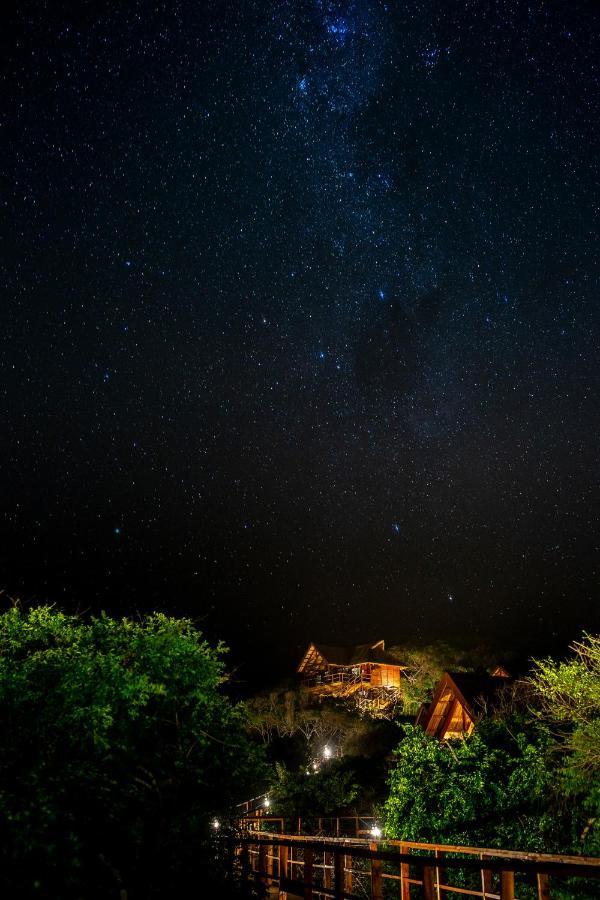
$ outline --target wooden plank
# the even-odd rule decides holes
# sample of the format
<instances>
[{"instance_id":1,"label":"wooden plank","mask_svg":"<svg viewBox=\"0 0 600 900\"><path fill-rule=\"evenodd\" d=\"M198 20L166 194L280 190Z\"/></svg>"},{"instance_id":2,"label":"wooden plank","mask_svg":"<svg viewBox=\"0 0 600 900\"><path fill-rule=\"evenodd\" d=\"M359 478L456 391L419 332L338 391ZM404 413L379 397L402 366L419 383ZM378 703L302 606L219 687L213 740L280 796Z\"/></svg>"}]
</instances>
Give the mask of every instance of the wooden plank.
<instances>
[{"instance_id":1,"label":"wooden plank","mask_svg":"<svg viewBox=\"0 0 600 900\"><path fill-rule=\"evenodd\" d=\"M450 725L460 704L458 699L455 696L450 700L448 708L436 732L436 737L443 741Z\"/></svg>"},{"instance_id":2,"label":"wooden plank","mask_svg":"<svg viewBox=\"0 0 600 900\"><path fill-rule=\"evenodd\" d=\"M537 880L538 900L550 900L550 878L547 874L537 873Z\"/></svg>"},{"instance_id":3,"label":"wooden plank","mask_svg":"<svg viewBox=\"0 0 600 900\"><path fill-rule=\"evenodd\" d=\"M481 884L482 890L483 900L485 900L486 895L492 893L492 873L490 869L481 868Z\"/></svg>"},{"instance_id":4,"label":"wooden plank","mask_svg":"<svg viewBox=\"0 0 600 900\"><path fill-rule=\"evenodd\" d=\"M434 880L435 871L432 866L422 866L422 895L425 900L435 900L435 878Z\"/></svg>"},{"instance_id":5,"label":"wooden plank","mask_svg":"<svg viewBox=\"0 0 600 900\"><path fill-rule=\"evenodd\" d=\"M371 859L371 900L383 900L383 891L382 864L381 860L375 859ZM369 845L371 849L376 851L378 847L377 843L373 842Z\"/></svg>"},{"instance_id":6,"label":"wooden plank","mask_svg":"<svg viewBox=\"0 0 600 900\"><path fill-rule=\"evenodd\" d=\"M279 875L280 885L279 896L282 900L286 900L287 896L287 893L281 890L281 879L288 879L288 862L289 856L288 847L280 843L279 850Z\"/></svg>"},{"instance_id":7,"label":"wooden plank","mask_svg":"<svg viewBox=\"0 0 600 900\"><path fill-rule=\"evenodd\" d=\"M304 848L304 865L303 869L304 891L304 900L312 900L313 896L313 853L312 849Z\"/></svg>"},{"instance_id":8,"label":"wooden plank","mask_svg":"<svg viewBox=\"0 0 600 900\"><path fill-rule=\"evenodd\" d=\"M344 890L344 860L345 854L336 848L334 852L334 896L335 900L343 900L345 891Z\"/></svg>"},{"instance_id":9,"label":"wooden plank","mask_svg":"<svg viewBox=\"0 0 600 900\"><path fill-rule=\"evenodd\" d=\"M258 880L259 884L266 884L267 880L267 851L268 847L265 842L260 842L258 849L258 862L257 866L258 870Z\"/></svg>"},{"instance_id":10,"label":"wooden plank","mask_svg":"<svg viewBox=\"0 0 600 900\"><path fill-rule=\"evenodd\" d=\"M240 852L241 872L241 888L242 896L249 896L250 892L249 878L251 869L250 868L249 845L242 845Z\"/></svg>"},{"instance_id":11,"label":"wooden plank","mask_svg":"<svg viewBox=\"0 0 600 900\"><path fill-rule=\"evenodd\" d=\"M444 900L445 896L445 892L441 889L440 885L446 881L446 872L443 866L443 858L444 856L443 851L436 850L434 854L436 858L440 860L440 865L435 867L435 889L437 900Z\"/></svg>"},{"instance_id":12,"label":"wooden plank","mask_svg":"<svg viewBox=\"0 0 600 900\"><path fill-rule=\"evenodd\" d=\"M501 873L500 896L501 900L515 900L515 882L514 871L505 869L500 872Z\"/></svg>"},{"instance_id":13,"label":"wooden plank","mask_svg":"<svg viewBox=\"0 0 600 900\"><path fill-rule=\"evenodd\" d=\"M410 900L410 868L409 864L404 862L400 864L400 896L401 900ZM407 849L404 844L399 844L400 854L407 854Z\"/></svg>"},{"instance_id":14,"label":"wooden plank","mask_svg":"<svg viewBox=\"0 0 600 900\"><path fill-rule=\"evenodd\" d=\"M352 893L353 883L352 860L352 856L347 854L344 857L344 888L346 893Z\"/></svg>"},{"instance_id":15,"label":"wooden plank","mask_svg":"<svg viewBox=\"0 0 600 900\"><path fill-rule=\"evenodd\" d=\"M595 857L560 854L552 854L524 851L504 850L496 848L487 848L445 844L418 842L410 841L390 840L386 842L392 846L407 848L401 852L407 852L411 849L419 849L433 852L437 849L449 853L457 853L475 855L480 858L489 857L521 860L531 862L537 862L587 864L600 867L600 857Z\"/></svg>"}]
</instances>

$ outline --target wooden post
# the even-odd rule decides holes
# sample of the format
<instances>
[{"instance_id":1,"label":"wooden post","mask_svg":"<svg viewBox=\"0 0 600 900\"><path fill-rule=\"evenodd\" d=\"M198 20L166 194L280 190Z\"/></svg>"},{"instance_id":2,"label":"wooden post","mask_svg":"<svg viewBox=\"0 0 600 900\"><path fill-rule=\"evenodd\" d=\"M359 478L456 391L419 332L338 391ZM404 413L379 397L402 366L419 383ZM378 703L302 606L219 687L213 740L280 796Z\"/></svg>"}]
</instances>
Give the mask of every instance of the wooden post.
<instances>
[{"instance_id":1,"label":"wooden post","mask_svg":"<svg viewBox=\"0 0 600 900\"><path fill-rule=\"evenodd\" d=\"M446 876L445 869L439 864L435 869L435 888L437 900L444 900L445 894L446 892L439 888L441 883L446 881ZM436 849L434 852L435 857L441 861L443 861L444 853L443 851Z\"/></svg>"},{"instance_id":2,"label":"wooden post","mask_svg":"<svg viewBox=\"0 0 600 900\"><path fill-rule=\"evenodd\" d=\"M344 890L348 893L352 893L353 883L352 861L352 857L347 854L343 856L344 864Z\"/></svg>"},{"instance_id":3,"label":"wooden post","mask_svg":"<svg viewBox=\"0 0 600 900\"><path fill-rule=\"evenodd\" d=\"M401 900L410 900L410 891L409 876L410 868L409 863L402 862L400 865ZM407 849L405 845L400 844L400 853L404 855L407 854Z\"/></svg>"},{"instance_id":4,"label":"wooden post","mask_svg":"<svg viewBox=\"0 0 600 900\"><path fill-rule=\"evenodd\" d=\"M435 869L431 866L422 866L422 895L425 900L435 900L435 894L434 881Z\"/></svg>"},{"instance_id":5,"label":"wooden post","mask_svg":"<svg viewBox=\"0 0 600 900\"><path fill-rule=\"evenodd\" d=\"M537 873L537 880L538 900L550 900L550 876L542 873Z\"/></svg>"},{"instance_id":6,"label":"wooden post","mask_svg":"<svg viewBox=\"0 0 600 900\"><path fill-rule=\"evenodd\" d=\"M282 889L281 885L282 879L286 879L288 876L288 868L289 848L281 843L279 849L279 897L283 900L287 897L287 892Z\"/></svg>"},{"instance_id":7,"label":"wooden post","mask_svg":"<svg viewBox=\"0 0 600 900\"><path fill-rule=\"evenodd\" d=\"M500 896L501 900L515 900L515 884L514 871L510 870L502 870L501 873Z\"/></svg>"},{"instance_id":8,"label":"wooden post","mask_svg":"<svg viewBox=\"0 0 600 900\"><path fill-rule=\"evenodd\" d=\"M482 895L485 900L487 894L491 894L492 890L492 874L491 870L482 868L481 871L481 881Z\"/></svg>"},{"instance_id":9,"label":"wooden post","mask_svg":"<svg viewBox=\"0 0 600 900\"><path fill-rule=\"evenodd\" d=\"M325 850L323 860L324 864L323 885L325 887L331 889L333 885L333 881L331 867L333 864L333 855Z\"/></svg>"},{"instance_id":10,"label":"wooden post","mask_svg":"<svg viewBox=\"0 0 600 900\"><path fill-rule=\"evenodd\" d=\"M267 881L267 844L261 841L258 846L258 861L257 866L258 870L257 879L259 884L264 885Z\"/></svg>"},{"instance_id":11,"label":"wooden post","mask_svg":"<svg viewBox=\"0 0 600 900\"><path fill-rule=\"evenodd\" d=\"M304 900L312 900L313 896L313 853L312 849L306 848L304 850L304 865L303 869L304 891Z\"/></svg>"},{"instance_id":12,"label":"wooden post","mask_svg":"<svg viewBox=\"0 0 600 900\"><path fill-rule=\"evenodd\" d=\"M344 854L336 847L334 851L334 896L335 900L343 900L344 890Z\"/></svg>"},{"instance_id":13,"label":"wooden post","mask_svg":"<svg viewBox=\"0 0 600 900\"><path fill-rule=\"evenodd\" d=\"M249 892L249 876L250 872L249 849L249 845L245 843L241 847L240 853L241 871L241 888L242 896L248 896Z\"/></svg>"},{"instance_id":14,"label":"wooden post","mask_svg":"<svg viewBox=\"0 0 600 900\"><path fill-rule=\"evenodd\" d=\"M373 858L371 861L371 900L383 900L383 889L382 866L382 860ZM372 842L369 846L371 850L376 851L378 848L376 843Z\"/></svg>"}]
</instances>

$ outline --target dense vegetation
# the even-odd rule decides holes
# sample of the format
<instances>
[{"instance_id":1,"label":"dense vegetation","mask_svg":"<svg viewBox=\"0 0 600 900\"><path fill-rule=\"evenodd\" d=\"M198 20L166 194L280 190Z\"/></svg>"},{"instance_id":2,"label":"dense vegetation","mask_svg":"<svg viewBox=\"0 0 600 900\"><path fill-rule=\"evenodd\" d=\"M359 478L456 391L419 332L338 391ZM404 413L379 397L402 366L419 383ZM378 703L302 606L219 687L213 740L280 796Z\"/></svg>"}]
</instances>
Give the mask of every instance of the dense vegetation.
<instances>
[{"instance_id":1,"label":"dense vegetation","mask_svg":"<svg viewBox=\"0 0 600 900\"><path fill-rule=\"evenodd\" d=\"M261 773L261 755L256 744L246 737L244 712L224 696L223 647L210 648L190 621L157 614L138 621L112 619L104 615L87 621L42 607L25 614L17 608L0 615L0 817L0 862L3 886L21 896L62 897L118 896L123 889L130 897L170 896L178 882L184 882L191 872L198 879L198 848L212 813L251 791Z\"/></svg>"},{"instance_id":2,"label":"dense vegetation","mask_svg":"<svg viewBox=\"0 0 600 900\"><path fill-rule=\"evenodd\" d=\"M600 855L600 638L587 636L564 662L539 661L517 689L505 690L469 738L440 743L412 725L414 706L429 697L446 655L452 668L467 667L464 659L440 646L412 652L413 667L404 712L393 721L373 720L345 702L314 702L306 692L289 686L263 694L243 706L228 699L222 647L210 647L191 622L157 614L135 621L67 616L46 606L26 612L17 607L0 615L0 711L4 727L0 736L0 854L3 886L22 896L65 898L127 895L128 899L168 896L202 871L203 891L212 892L199 852L213 816L226 816L234 803L268 787L273 811L291 819L301 816L308 831L320 816L378 811L388 837Z\"/></svg>"},{"instance_id":3,"label":"dense vegetation","mask_svg":"<svg viewBox=\"0 0 600 900\"><path fill-rule=\"evenodd\" d=\"M574 656L559 664L551 660L537 662L530 677L521 684L521 689L500 699L497 708L481 721L471 737L442 744L426 735L419 729L406 726L395 752L396 763L390 778L390 793L385 806L386 834L398 838L467 843L508 848L600 854L600 638L589 637L574 646Z\"/></svg>"},{"instance_id":4,"label":"dense vegetation","mask_svg":"<svg viewBox=\"0 0 600 900\"><path fill-rule=\"evenodd\" d=\"M587 636L564 662L538 661L528 676L502 691L470 737L443 744L413 726L415 709L429 698L444 669L465 670L498 661L483 649L469 655L440 643L419 649L394 650L412 666L405 687L404 708L396 709L395 722L374 721L358 714L352 700L316 702L301 689L289 687L260 696L251 703L251 726L274 751L270 754L276 763L271 792L275 811L289 817L314 815L380 811L386 834L391 837L536 850L600 854L600 638ZM324 765L320 754L324 743L335 747L343 758ZM315 759L319 762L317 774L310 768Z\"/></svg>"}]
</instances>

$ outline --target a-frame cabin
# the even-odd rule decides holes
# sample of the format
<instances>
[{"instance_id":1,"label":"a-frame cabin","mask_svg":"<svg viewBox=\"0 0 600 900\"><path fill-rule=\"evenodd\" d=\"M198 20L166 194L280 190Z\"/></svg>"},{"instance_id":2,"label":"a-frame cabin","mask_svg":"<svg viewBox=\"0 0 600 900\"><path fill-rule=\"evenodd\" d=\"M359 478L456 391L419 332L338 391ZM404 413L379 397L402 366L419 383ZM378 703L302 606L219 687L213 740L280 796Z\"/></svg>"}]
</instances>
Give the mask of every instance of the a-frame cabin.
<instances>
[{"instance_id":1,"label":"a-frame cabin","mask_svg":"<svg viewBox=\"0 0 600 900\"><path fill-rule=\"evenodd\" d=\"M445 672L437 685L431 704L422 708L417 717L416 723L422 727L426 733L440 740L446 740L471 734L478 720L488 707L497 697L499 690L511 680L509 674L503 667L499 666L490 674Z\"/></svg>"}]
</instances>

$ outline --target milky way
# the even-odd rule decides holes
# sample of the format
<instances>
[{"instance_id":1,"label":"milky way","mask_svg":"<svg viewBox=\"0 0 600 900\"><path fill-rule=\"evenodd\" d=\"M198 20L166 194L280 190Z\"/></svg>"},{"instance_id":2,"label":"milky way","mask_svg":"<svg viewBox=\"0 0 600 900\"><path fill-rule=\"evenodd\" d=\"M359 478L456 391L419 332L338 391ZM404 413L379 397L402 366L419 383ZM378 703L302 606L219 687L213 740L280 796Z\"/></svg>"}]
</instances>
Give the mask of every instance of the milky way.
<instances>
[{"instance_id":1,"label":"milky way","mask_svg":"<svg viewBox=\"0 0 600 900\"><path fill-rule=\"evenodd\" d=\"M523 2L215 2L124 3L107 10L66 3L58 10L23 4L5 31L2 71L3 295L0 313L2 444L0 587L29 599L47 599L69 608L131 612L158 607L199 617L208 633L242 648L269 633L280 641L282 659L308 638L415 640L461 636L505 645L549 646L600 625L598 590L599 263L598 246L599 22L594 3Z\"/></svg>"}]
</instances>

